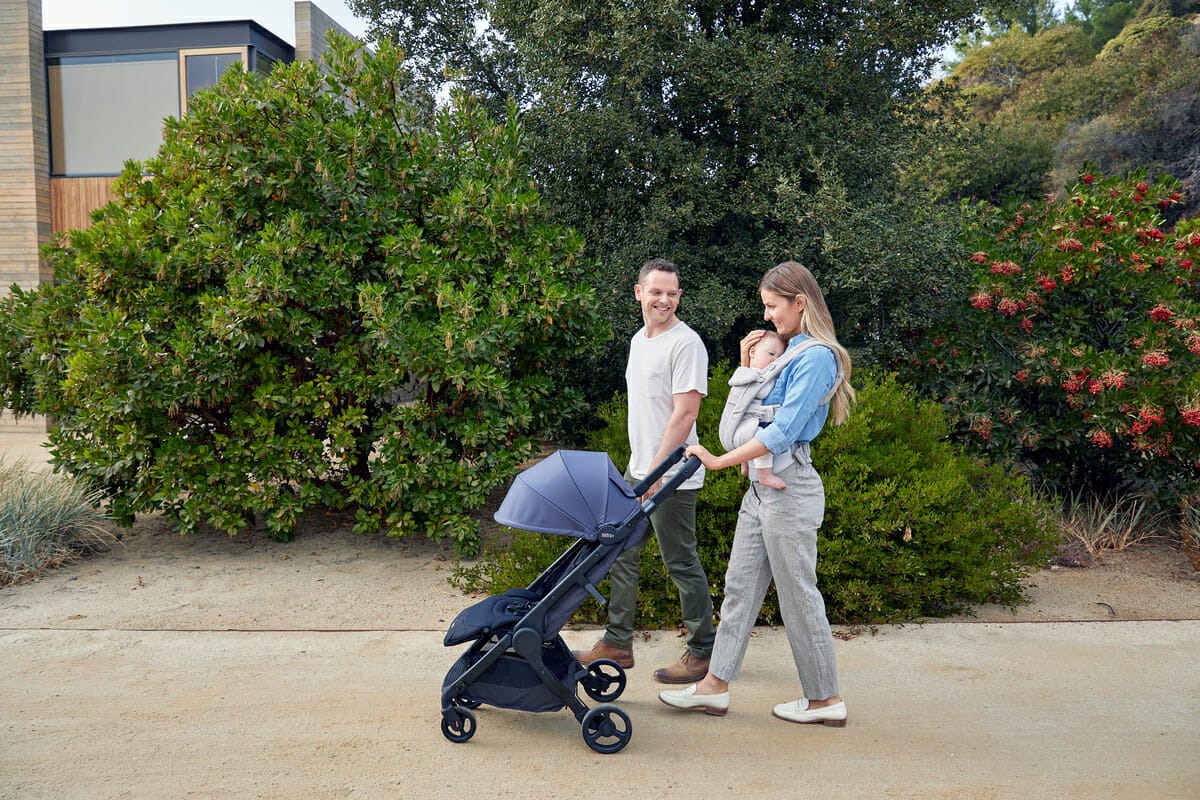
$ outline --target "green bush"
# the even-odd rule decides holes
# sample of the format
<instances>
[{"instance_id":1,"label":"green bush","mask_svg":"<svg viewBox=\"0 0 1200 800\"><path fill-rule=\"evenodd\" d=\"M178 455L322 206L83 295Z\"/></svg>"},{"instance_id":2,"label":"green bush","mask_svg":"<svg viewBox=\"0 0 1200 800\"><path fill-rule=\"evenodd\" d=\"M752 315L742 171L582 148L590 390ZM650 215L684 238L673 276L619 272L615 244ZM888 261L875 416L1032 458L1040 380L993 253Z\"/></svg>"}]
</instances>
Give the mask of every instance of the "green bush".
<instances>
[{"instance_id":1,"label":"green bush","mask_svg":"<svg viewBox=\"0 0 1200 800\"><path fill-rule=\"evenodd\" d=\"M431 102L413 90L398 51L382 42L374 53L335 37L326 63L296 62L264 76L230 71L214 90L191 97L186 118L168 121L160 153L144 164L129 163L115 188L118 200L95 213L93 226L48 252L56 280L34 292L13 291L0 322L0 404L55 418L50 440L56 464L104 488L115 516L127 524L136 513L162 511L188 533L204 523L233 534L259 519L273 536L288 538L303 511L320 506L355 509L357 530L449 537L468 553L477 545L477 528L470 514L536 450L535 441L580 399L554 380L564 360L587 351L602 332L591 290L577 283L582 242L573 232L546 222L527 173L515 111L499 123L464 98L433 114Z\"/></svg>"},{"instance_id":2,"label":"green bush","mask_svg":"<svg viewBox=\"0 0 1200 800\"><path fill-rule=\"evenodd\" d=\"M98 508L99 493L86 490L79 482L63 475L33 472L22 462L7 464L0 460L0 585L16 582L110 544L115 540L110 521Z\"/></svg>"},{"instance_id":3,"label":"green bush","mask_svg":"<svg viewBox=\"0 0 1200 800\"><path fill-rule=\"evenodd\" d=\"M846 425L827 428L814 446L814 461L826 485L827 514L820 532L818 575L831 621L853 623L894 622L966 612L975 604L996 602L1010 607L1022 602L1022 577L1050 557L1057 537L1051 510L1035 498L1025 479L963 453L948 442L949 423L937 403L919 401L892 376L866 380L859 390L859 402ZM734 468L709 474L699 496L698 529L702 560L710 578L717 608L723 599L723 579L746 480ZM461 586L496 591L530 582L567 544L561 538L517 531L500 548L489 551L477 566L457 572ZM671 627L679 623L678 597L652 541L644 550L637 625L647 628ZM605 426L589 442L590 449L607 450L619 466L626 457L624 403L619 396L603 410ZM716 440L717 423L728 391L729 367L719 366L710 379L710 394L701 407L701 442L721 452ZM606 618L598 603L586 600L575 620L602 624ZM780 622L773 591L764 605L760 623Z\"/></svg>"},{"instance_id":4,"label":"green bush","mask_svg":"<svg viewBox=\"0 0 1200 800\"><path fill-rule=\"evenodd\" d=\"M1180 223L1172 233L1164 229L1162 213L1182 200L1177 181L1163 176L1153 183L1138 175L1114 179L1088 173L1062 199L992 210L983 216L973 243L976 276L960 291L960 313L953 324L932 333L917 367L919 384L946 404L962 442L1002 460L1022 460L1054 493L1135 494L1152 501L1157 508L1178 511L1182 499L1200 494L1200 307L1195 290L1200 255L1200 219Z\"/></svg>"}]
</instances>

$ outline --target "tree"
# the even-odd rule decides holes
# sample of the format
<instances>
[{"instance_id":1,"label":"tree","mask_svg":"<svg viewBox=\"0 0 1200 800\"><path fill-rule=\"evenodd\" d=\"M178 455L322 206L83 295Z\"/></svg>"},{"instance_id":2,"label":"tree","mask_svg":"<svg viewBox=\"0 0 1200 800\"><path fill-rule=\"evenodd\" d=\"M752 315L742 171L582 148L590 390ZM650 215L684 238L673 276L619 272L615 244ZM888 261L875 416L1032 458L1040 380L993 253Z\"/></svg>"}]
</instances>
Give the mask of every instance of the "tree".
<instances>
[{"instance_id":1,"label":"tree","mask_svg":"<svg viewBox=\"0 0 1200 800\"><path fill-rule=\"evenodd\" d=\"M1077 0L1064 16L1067 23L1080 26L1090 38L1097 53L1107 42L1120 33L1125 24L1136 14L1141 3L1134 0Z\"/></svg>"},{"instance_id":2,"label":"tree","mask_svg":"<svg viewBox=\"0 0 1200 800\"><path fill-rule=\"evenodd\" d=\"M944 43L983 6L963 0L941 4L856 2L837 4L693 0L635 4L596 0L503 0L491 3L429 2L414 8L398 24L396 0L356 0L354 9L373 21L377 37L397 40L436 81L445 70L473 90L485 92L491 108L510 98L519 102L536 178L555 219L580 231L599 267L590 277L618 334L592 375L617 378L616 364L637 316L626 306L634 271L649 256L668 255L684 269L684 315L720 352L731 352L744 327L759 324L755 286L763 270L786 257L798 258L817 270L844 325L862 348L891 347L900 332L878 325L890 316L880 301L926 290L938 258L919 245L943 240L940 218L900 213L904 200L920 206L920 197L900 198L897 174L915 149L923 84ZM817 201L833 193L845 197L838 209L889 208L925 273L904 270L904 283L892 280L894 260L878 250L859 249L852 264L827 247L830 232L844 225ZM440 23L452 13L488 22L465 35ZM486 36L491 70L474 65L480 36ZM854 291L870 282L875 284L868 295Z\"/></svg>"},{"instance_id":3,"label":"tree","mask_svg":"<svg viewBox=\"0 0 1200 800\"><path fill-rule=\"evenodd\" d=\"M56 420L49 439L56 464L105 488L115 515L128 522L135 513L162 510L188 532L205 523L235 533L259 515L273 536L288 537L299 515L312 507L355 508L358 530L450 537L470 551L478 533L468 513L516 471L542 433L579 399L554 381L562 360L586 351L600 334L591 290L578 282L581 242L574 233L546 222L525 169L515 114L496 121L465 100L433 114L431 101L412 85L396 50L384 42L374 54L332 37L326 75L311 61L277 68L268 78L236 72L191 100L188 117L168 122L159 154L144 164L129 163L116 186L117 200L94 214L94 225L49 250L55 284L9 297L0 330L4 369L0 400L22 413L46 413Z\"/></svg>"}]
</instances>

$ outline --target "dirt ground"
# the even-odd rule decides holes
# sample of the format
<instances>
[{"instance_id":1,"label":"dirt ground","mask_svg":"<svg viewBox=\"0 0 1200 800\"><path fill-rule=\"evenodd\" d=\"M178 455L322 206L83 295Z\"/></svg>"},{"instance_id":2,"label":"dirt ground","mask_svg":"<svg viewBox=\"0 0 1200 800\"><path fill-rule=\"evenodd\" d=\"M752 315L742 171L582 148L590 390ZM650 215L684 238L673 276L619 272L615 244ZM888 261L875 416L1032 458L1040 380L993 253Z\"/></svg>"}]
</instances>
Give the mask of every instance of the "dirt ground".
<instances>
[{"instance_id":1,"label":"dirt ground","mask_svg":"<svg viewBox=\"0 0 1200 800\"><path fill-rule=\"evenodd\" d=\"M613 758L633 777L606 797L671 797L703 791L739 771L745 758L784 758L773 772L729 787L738 796L783 797L792 761L780 735L799 737L795 768L814 770L807 783L833 797L1013 798L1030 796L1084 798L1185 797L1200 782L1200 750L1195 744L1200 704L1192 700L1124 723L1140 706L1120 707L1116 720L1079 718L1080 732L1062 728L1081 709L1102 715L1126 694L1104 662L1124 648L1136 659L1153 650L1155 669L1187 695L1195 690L1197 626L1166 621L1200 620L1200 575L1175 548L1158 542L1106 556L1090 569L1048 568L1030 577L1029 604L1016 610L980 607L973 616L872 633L839 629L839 656L858 716L841 739L770 726L769 708L790 660L779 632L763 631L750 663L739 702L765 707L763 715L733 714L715 723L701 715L674 716L659 705L647 672L679 653L672 631L645 637L627 694L641 731L625 755L599 757L585 748L568 714L534 715L492 710L472 743L450 746L438 732L438 681L454 657L440 643L449 620L473 601L446 582L455 565L450 545L357 536L340 517L313 517L294 542L280 544L261 534L230 537L215 532L181 537L159 518L142 519L111 548L0 592L0 798L325 797L552 797L572 793L566 775L594 787L612 780ZM1070 686L1049 687L1047 713L976 724L1001 706L1029 702L1029 684L1045 678L1050 649L1059 641L1068 648ZM914 691L908 669L939 673L949 684ZM1111 750L1142 747L1136 769L1106 764ZM588 645L597 634L591 630L563 632L571 646ZM841 777L859 770L875 782L849 789ZM724 756L738 760L706 776L703 762ZM906 746L937 754L923 765ZM1015 745L996 740L1004 731L1020 733ZM1145 625L1059 624L1135 621ZM1051 760L1044 749L1072 748ZM910 742L917 729L934 740ZM752 756L730 745L741 738ZM942 697L947 707L927 716Z\"/></svg>"}]
</instances>

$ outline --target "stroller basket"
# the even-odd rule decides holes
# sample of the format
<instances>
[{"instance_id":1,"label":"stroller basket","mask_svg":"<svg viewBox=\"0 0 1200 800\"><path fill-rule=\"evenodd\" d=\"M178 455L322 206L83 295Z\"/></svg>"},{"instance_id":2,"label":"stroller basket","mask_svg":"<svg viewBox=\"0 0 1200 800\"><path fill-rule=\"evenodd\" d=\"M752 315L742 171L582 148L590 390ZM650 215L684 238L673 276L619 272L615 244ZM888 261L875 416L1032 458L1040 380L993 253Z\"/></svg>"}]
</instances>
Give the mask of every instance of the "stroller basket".
<instances>
[{"instance_id":1,"label":"stroller basket","mask_svg":"<svg viewBox=\"0 0 1200 800\"><path fill-rule=\"evenodd\" d=\"M623 669L613 661L594 661L585 668L575 660L559 632L588 594L605 603L597 587L620 554L641 544L651 512L701 466L697 458L688 459L666 481L660 490L642 503L637 499L684 458L684 448L680 446L635 487L630 488L605 453L560 450L518 475L495 516L499 523L527 530L574 537L576 541L527 588L514 588L484 599L461 612L449 626L443 643L447 646L471 643L446 674L442 691L442 732L451 742L466 742L475 734L476 720L473 710L482 705L533 712L549 712L568 707L581 723L585 742L596 752L613 753L623 748L632 736L629 718L618 706L608 704L624 691L626 679ZM577 697L577 687L602 704L590 709Z\"/></svg>"},{"instance_id":2,"label":"stroller basket","mask_svg":"<svg viewBox=\"0 0 1200 800\"><path fill-rule=\"evenodd\" d=\"M564 699L549 688L526 660L512 652L505 652L497 658L472 681L462 697L470 702L504 708L537 712L552 712L560 710L566 705ZM559 639L545 645L542 661L559 683L567 684L576 665L569 649ZM457 681L475 664L487 655L487 651L471 649L464 653L451 668L446 677L447 685Z\"/></svg>"}]
</instances>

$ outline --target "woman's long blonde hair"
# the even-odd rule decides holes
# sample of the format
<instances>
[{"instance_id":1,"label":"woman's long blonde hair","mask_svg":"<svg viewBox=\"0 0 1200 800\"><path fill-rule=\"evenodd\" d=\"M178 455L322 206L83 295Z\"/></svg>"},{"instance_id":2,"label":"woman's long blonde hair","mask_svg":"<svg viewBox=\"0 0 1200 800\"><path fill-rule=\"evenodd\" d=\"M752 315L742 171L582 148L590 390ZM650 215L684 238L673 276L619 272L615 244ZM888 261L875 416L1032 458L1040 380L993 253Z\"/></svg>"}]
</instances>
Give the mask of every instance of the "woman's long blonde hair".
<instances>
[{"instance_id":1,"label":"woman's long blonde hair","mask_svg":"<svg viewBox=\"0 0 1200 800\"><path fill-rule=\"evenodd\" d=\"M801 313L801 331L829 346L834 352L843 378L831 402L831 416L834 424L840 424L848 418L851 405L855 402L856 394L850 383L851 359L847 349L838 342L833 322L821 290L815 278L807 268L795 261L785 261L770 269L762 278L760 289L785 297L790 301L801 295L805 296L807 301Z\"/></svg>"}]
</instances>

